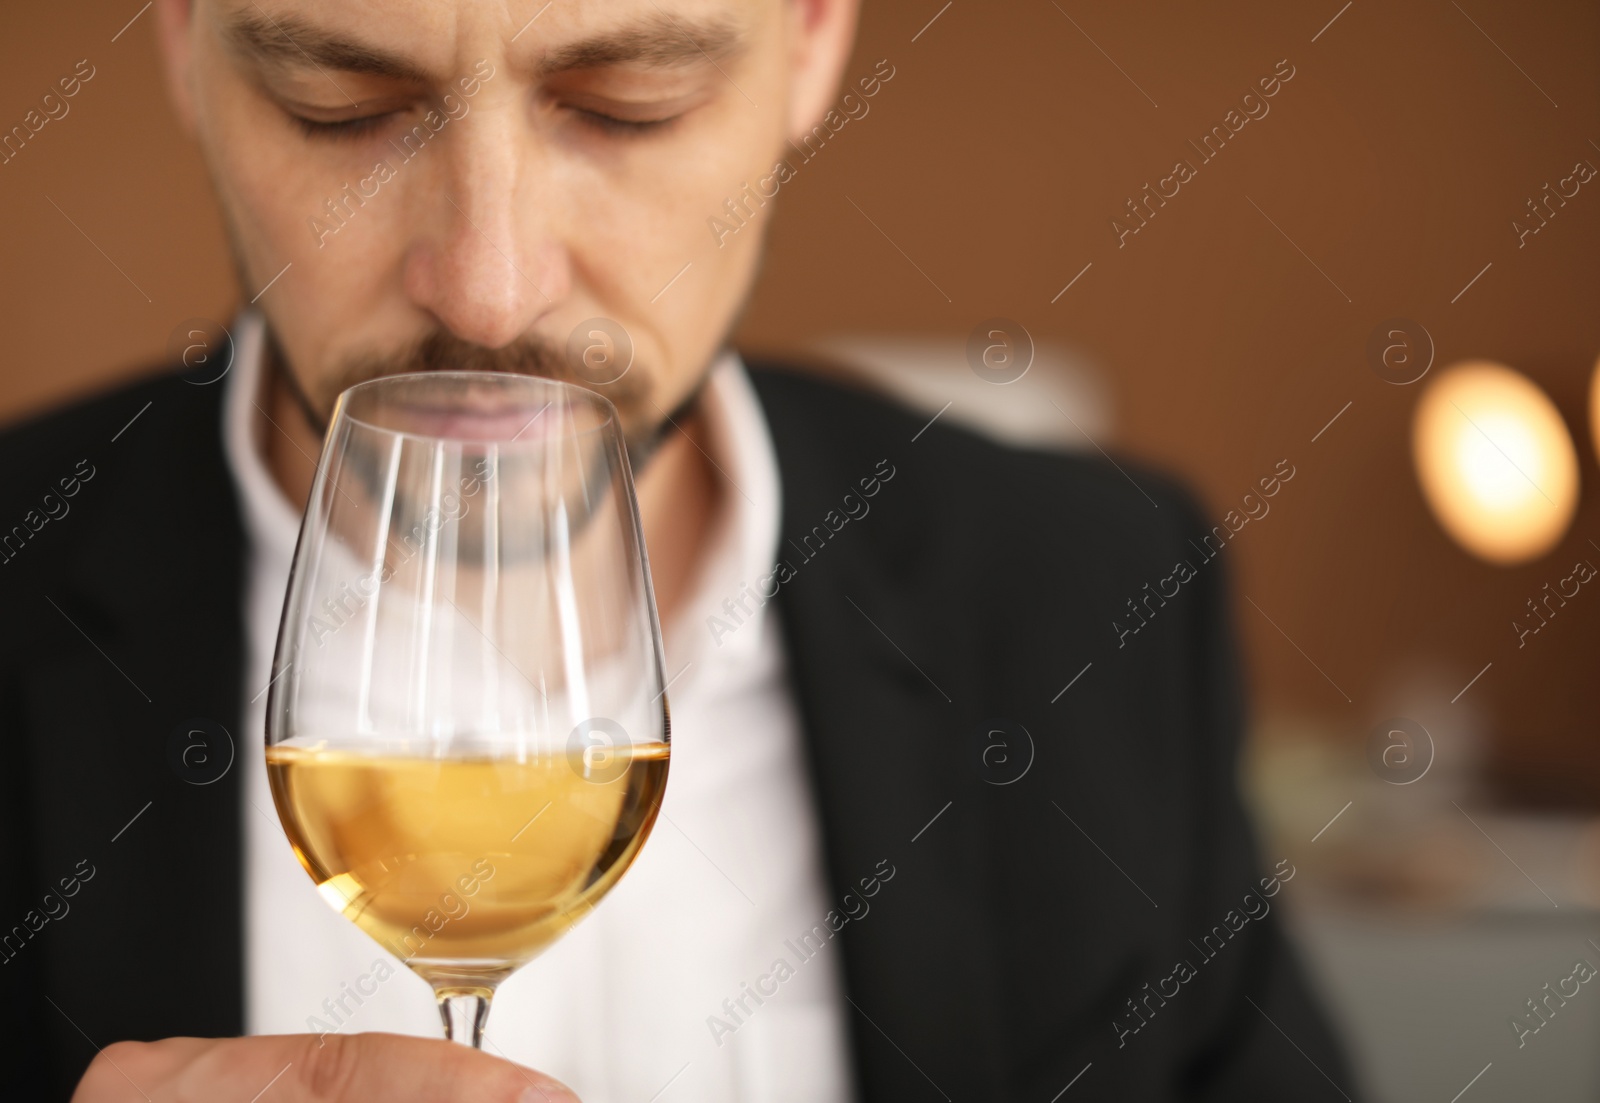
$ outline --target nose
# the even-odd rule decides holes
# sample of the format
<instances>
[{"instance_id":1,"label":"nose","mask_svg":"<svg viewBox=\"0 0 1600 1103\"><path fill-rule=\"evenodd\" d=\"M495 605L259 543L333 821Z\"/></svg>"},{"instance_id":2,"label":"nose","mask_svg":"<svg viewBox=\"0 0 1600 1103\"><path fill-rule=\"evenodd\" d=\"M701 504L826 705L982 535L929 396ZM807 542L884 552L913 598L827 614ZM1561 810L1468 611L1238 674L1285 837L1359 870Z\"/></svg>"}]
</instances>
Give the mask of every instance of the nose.
<instances>
[{"instance_id":1,"label":"nose","mask_svg":"<svg viewBox=\"0 0 1600 1103\"><path fill-rule=\"evenodd\" d=\"M489 348L502 348L523 334L567 294L570 283L568 262L553 222L552 205L542 200L528 136L520 126L520 113L504 105L483 105L447 122L413 156L413 162L398 170L421 169L419 185L412 193L415 235L405 251L403 275L406 294L458 338Z\"/></svg>"}]
</instances>

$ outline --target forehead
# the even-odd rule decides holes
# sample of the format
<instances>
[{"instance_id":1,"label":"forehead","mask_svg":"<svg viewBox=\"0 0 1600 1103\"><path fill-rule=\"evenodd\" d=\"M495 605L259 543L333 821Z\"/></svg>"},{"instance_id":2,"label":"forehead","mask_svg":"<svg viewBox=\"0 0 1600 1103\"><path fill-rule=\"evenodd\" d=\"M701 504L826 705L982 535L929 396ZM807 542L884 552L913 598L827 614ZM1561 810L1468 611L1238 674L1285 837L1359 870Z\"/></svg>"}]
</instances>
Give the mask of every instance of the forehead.
<instances>
[{"instance_id":1,"label":"forehead","mask_svg":"<svg viewBox=\"0 0 1600 1103\"><path fill-rule=\"evenodd\" d=\"M365 0L215 0L213 14L224 44L243 62L274 68L325 67L389 78L434 83L450 80L466 58L490 57L536 76L562 71L624 65L642 68L668 68L715 63L746 50L775 4L769 0L530 0L517 4L486 4L478 0L404 0L380 4Z\"/></svg>"}]
</instances>

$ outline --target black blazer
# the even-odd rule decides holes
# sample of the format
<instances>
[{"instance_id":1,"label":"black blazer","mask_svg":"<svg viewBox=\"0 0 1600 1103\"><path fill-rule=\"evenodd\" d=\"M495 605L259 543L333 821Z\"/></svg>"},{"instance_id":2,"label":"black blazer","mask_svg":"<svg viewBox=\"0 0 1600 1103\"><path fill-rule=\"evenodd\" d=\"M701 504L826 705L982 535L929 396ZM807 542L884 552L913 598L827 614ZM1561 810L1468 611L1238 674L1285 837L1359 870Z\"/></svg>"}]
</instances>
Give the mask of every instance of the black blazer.
<instances>
[{"instance_id":1,"label":"black blazer","mask_svg":"<svg viewBox=\"0 0 1600 1103\"><path fill-rule=\"evenodd\" d=\"M856 391L777 369L753 371L778 454L784 502L778 603L807 744L832 899L846 922L839 932L854 1070L861 1100L1340 1100L1357 1091L1278 926L1287 855L1257 856L1235 783L1241 707L1220 556L1196 539L1208 530L1188 496L1166 478L1126 464L1007 448ZM167 373L0 433L0 739L0 1025L7 1096L65 1100L97 1048L115 1040L238 1034L242 1027L241 810L231 755L258 752L263 733L240 731L246 543L221 444L221 385ZM189 731L225 727L206 762ZM1180 561L1192 574L1168 596Z\"/></svg>"}]
</instances>

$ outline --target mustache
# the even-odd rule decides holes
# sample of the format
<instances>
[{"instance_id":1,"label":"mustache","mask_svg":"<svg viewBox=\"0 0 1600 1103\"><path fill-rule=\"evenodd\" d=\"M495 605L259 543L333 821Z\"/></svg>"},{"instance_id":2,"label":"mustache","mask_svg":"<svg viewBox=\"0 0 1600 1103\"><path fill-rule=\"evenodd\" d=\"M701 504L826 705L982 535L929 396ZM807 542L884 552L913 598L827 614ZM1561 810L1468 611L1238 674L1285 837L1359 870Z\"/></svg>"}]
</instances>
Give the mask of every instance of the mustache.
<instances>
[{"instance_id":1,"label":"mustache","mask_svg":"<svg viewBox=\"0 0 1600 1103\"><path fill-rule=\"evenodd\" d=\"M526 335L501 348L489 348L463 339L443 328L434 330L418 340L394 351L365 353L346 359L335 375L330 393L324 394L324 408L330 408L337 394L356 384L391 375L437 371L476 371L526 375L579 385L605 395L622 411L631 411L641 405L648 394L645 373L630 373L625 367L619 376L615 367L597 372L580 357L569 357L566 350L539 335Z\"/></svg>"},{"instance_id":2,"label":"mustache","mask_svg":"<svg viewBox=\"0 0 1600 1103\"><path fill-rule=\"evenodd\" d=\"M490 348L467 341L440 327L398 350L360 354L343 360L319 406L330 412L339 394L353 385L388 376L433 371L480 371L527 375L582 386L611 400L621 417L625 447L636 470L641 470L663 439L667 426L677 418L652 416L648 411L660 412L653 402L648 372L633 372L631 339L625 364L588 361L579 350L573 356L542 336L526 335L501 348ZM329 416L318 412L290 370L274 333L268 329L268 353L310 423L325 435ZM698 400L704 377L675 412L678 417L686 416Z\"/></svg>"}]
</instances>

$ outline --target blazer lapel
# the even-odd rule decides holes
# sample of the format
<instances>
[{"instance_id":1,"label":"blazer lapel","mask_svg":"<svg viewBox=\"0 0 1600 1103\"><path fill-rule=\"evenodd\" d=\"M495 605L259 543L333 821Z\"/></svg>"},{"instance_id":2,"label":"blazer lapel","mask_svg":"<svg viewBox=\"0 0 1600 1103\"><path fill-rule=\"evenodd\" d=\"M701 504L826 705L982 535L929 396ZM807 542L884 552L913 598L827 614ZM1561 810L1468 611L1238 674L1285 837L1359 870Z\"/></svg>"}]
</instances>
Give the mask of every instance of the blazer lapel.
<instances>
[{"instance_id":1,"label":"blazer lapel","mask_svg":"<svg viewBox=\"0 0 1600 1103\"><path fill-rule=\"evenodd\" d=\"M834 910L846 920L840 932L850 1031L863 1099L990 1098L1003 1081L1000 1026L983 1011L999 1005L985 877L985 788L976 768L982 746L970 739L981 727L974 694L957 704L966 682L925 597L906 585L910 563L887 562L886 547L907 547L928 535L906 529L919 510L886 508L840 530L820 551L803 541L863 474L844 467L817 427L797 417L792 406L763 395L778 452L784 500L780 556L794 572L778 593L791 676L805 729ZM902 462L881 500L918 496L916 465Z\"/></svg>"},{"instance_id":2,"label":"blazer lapel","mask_svg":"<svg viewBox=\"0 0 1600 1103\"><path fill-rule=\"evenodd\" d=\"M87 445L98 478L85 487L62 529L72 531L72 544L39 577L30 618L41 629L24 695L37 868L44 885L77 876L66 912L23 950L39 954L46 990L58 1007L41 1009L52 1049L86 1055L115 1040L240 1033L242 1026L238 753L247 743L238 727L241 682L243 539L220 445L216 402L222 388L198 388L174 379L121 441ZM138 998L101 999L106 990Z\"/></svg>"}]
</instances>

